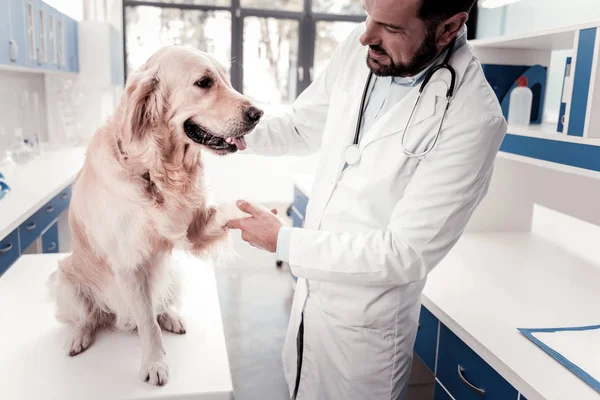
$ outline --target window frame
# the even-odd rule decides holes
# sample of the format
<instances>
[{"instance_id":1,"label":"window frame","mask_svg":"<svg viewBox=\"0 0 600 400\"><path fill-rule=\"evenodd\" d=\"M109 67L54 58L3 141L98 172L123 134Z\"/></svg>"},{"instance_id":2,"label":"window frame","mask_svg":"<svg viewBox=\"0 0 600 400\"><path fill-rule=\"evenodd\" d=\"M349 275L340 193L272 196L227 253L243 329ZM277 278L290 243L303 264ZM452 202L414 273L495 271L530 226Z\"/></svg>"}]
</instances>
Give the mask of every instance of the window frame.
<instances>
[{"instance_id":1,"label":"window frame","mask_svg":"<svg viewBox=\"0 0 600 400\"><path fill-rule=\"evenodd\" d=\"M243 93L243 44L244 18L249 17L269 18L295 20L299 22L298 43L298 62L296 74L296 97L312 83L316 38L316 23L321 22L352 22L359 23L365 21L366 15L353 15L322 13L316 13L312 12L313 0L303 0L303 11L292 11L272 9L242 7L239 0L231 0L230 6L223 6L199 4L175 3L169 3L153 1L123 0L122 4L123 22L123 66L126 81L127 75L127 41L126 8L134 6L149 6L161 8L168 8L186 10L209 11L229 11L231 15L231 58L239 61L231 64L230 75L232 86L241 93Z\"/></svg>"}]
</instances>

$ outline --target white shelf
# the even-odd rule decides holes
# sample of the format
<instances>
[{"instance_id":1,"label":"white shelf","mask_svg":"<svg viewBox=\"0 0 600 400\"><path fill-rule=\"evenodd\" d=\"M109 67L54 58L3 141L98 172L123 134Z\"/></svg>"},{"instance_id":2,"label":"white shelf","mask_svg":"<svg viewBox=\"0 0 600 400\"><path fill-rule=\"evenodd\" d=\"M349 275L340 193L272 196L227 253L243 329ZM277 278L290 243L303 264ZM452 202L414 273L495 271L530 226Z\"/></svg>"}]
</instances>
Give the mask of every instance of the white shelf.
<instances>
[{"instance_id":1,"label":"white shelf","mask_svg":"<svg viewBox=\"0 0 600 400\"><path fill-rule=\"evenodd\" d=\"M475 40L469 42L475 49L484 48L527 49L552 51L557 50L566 50L573 49L575 41L575 35L578 30L596 27L600 26L600 21L591 21L586 23L561 27L518 35L511 35Z\"/></svg>"},{"instance_id":2,"label":"white shelf","mask_svg":"<svg viewBox=\"0 0 600 400\"><path fill-rule=\"evenodd\" d=\"M423 295L423 304L529 400L599 399L597 392L519 333L516 328L533 328L593 325L598 323L597 306L600 302L600 293L597 289L597 283L600 279L600 263L589 261L585 256L575 253L533 233L466 233L445 259L430 273Z\"/></svg>"},{"instance_id":3,"label":"white shelf","mask_svg":"<svg viewBox=\"0 0 600 400\"><path fill-rule=\"evenodd\" d=\"M509 125L507 131L509 134L560 141L583 144L587 145L600 146L600 139L570 136L565 133L561 133L557 131L557 123L541 123L543 124L538 124L526 126L521 126Z\"/></svg>"},{"instance_id":4,"label":"white shelf","mask_svg":"<svg viewBox=\"0 0 600 400\"><path fill-rule=\"evenodd\" d=\"M557 163L525 156L500 151L497 155L498 158L521 162L522 163L536 166L556 171L568 173L591 178L600 179L600 172L572 166Z\"/></svg>"}]
</instances>

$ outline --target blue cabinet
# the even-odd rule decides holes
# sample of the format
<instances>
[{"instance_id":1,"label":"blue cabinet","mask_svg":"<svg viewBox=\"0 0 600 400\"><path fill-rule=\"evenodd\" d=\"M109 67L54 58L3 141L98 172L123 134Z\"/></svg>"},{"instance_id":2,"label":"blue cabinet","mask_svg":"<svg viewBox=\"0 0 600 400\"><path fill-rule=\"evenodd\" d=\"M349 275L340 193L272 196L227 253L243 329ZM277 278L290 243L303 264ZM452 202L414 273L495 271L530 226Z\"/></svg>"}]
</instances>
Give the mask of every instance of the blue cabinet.
<instances>
[{"instance_id":1,"label":"blue cabinet","mask_svg":"<svg viewBox=\"0 0 600 400\"><path fill-rule=\"evenodd\" d=\"M58 253L59 246L58 245L59 243L58 224L55 222L51 227L47 229L45 233L42 236L42 249L43 253Z\"/></svg>"},{"instance_id":2,"label":"blue cabinet","mask_svg":"<svg viewBox=\"0 0 600 400\"><path fill-rule=\"evenodd\" d=\"M41 0L6 0L0 6L0 40L3 44L0 48L0 64L26 68L43 71L52 71L79 72L78 29L78 22L69 18Z\"/></svg>"},{"instance_id":3,"label":"blue cabinet","mask_svg":"<svg viewBox=\"0 0 600 400\"><path fill-rule=\"evenodd\" d=\"M16 229L6 237L0 241L0 276L16 261L20 254L19 247L19 242L18 229Z\"/></svg>"},{"instance_id":4,"label":"blue cabinet","mask_svg":"<svg viewBox=\"0 0 600 400\"><path fill-rule=\"evenodd\" d=\"M27 40L25 19L25 8L23 0L8 0L10 27L8 41L10 58L8 64L15 66L26 66L27 60ZM4 64L4 60L0 60L0 62Z\"/></svg>"},{"instance_id":5,"label":"blue cabinet","mask_svg":"<svg viewBox=\"0 0 600 400\"><path fill-rule=\"evenodd\" d=\"M79 72L79 66L78 43L78 27L77 22L69 18L65 18L66 29L67 33L67 70L70 72Z\"/></svg>"},{"instance_id":6,"label":"blue cabinet","mask_svg":"<svg viewBox=\"0 0 600 400\"><path fill-rule=\"evenodd\" d=\"M434 400L453 400L443 387L438 383L440 382L436 382L435 387L434 396Z\"/></svg>"},{"instance_id":7,"label":"blue cabinet","mask_svg":"<svg viewBox=\"0 0 600 400\"><path fill-rule=\"evenodd\" d=\"M435 364L438 334L438 330L439 322L431 312L424 307L421 307L418 332L414 348L415 351L427 366L431 372L435 372Z\"/></svg>"},{"instance_id":8,"label":"blue cabinet","mask_svg":"<svg viewBox=\"0 0 600 400\"><path fill-rule=\"evenodd\" d=\"M438 355L438 366L436 374L439 380L454 398L463 400L479 400L484 397L488 400L495 400L518 399L518 392L488 364L443 324L440 327Z\"/></svg>"},{"instance_id":9,"label":"blue cabinet","mask_svg":"<svg viewBox=\"0 0 600 400\"><path fill-rule=\"evenodd\" d=\"M10 12L9 3L0 3L0 38L10 38ZM9 41L5 41L3 40L0 49L0 64L10 64L10 45Z\"/></svg>"}]
</instances>

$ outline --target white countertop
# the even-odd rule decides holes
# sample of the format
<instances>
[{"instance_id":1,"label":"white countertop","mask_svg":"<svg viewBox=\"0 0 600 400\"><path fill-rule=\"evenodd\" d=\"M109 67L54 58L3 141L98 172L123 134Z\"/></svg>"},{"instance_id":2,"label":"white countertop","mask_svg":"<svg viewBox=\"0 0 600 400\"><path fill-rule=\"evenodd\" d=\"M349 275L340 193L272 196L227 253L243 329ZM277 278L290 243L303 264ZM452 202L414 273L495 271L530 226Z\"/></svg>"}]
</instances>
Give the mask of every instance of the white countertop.
<instances>
[{"instance_id":1,"label":"white countertop","mask_svg":"<svg viewBox=\"0 0 600 400\"><path fill-rule=\"evenodd\" d=\"M48 150L25 164L4 168L0 171L5 177L5 181L12 189L0 201L0 240L4 238L61 191L73 182L79 170L83 165L85 154L85 148L70 148L63 150Z\"/></svg>"},{"instance_id":2,"label":"white countertop","mask_svg":"<svg viewBox=\"0 0 600 400\"><path fill-rule=\"evenodd\" d=\"M449 254L430 274L423 295L423 304L469 346L524 395L529 400L547 399L552 400L600 400L600 394L518 332L516 328L550 328L595 325L600 324L598 308L600 301L600 259L596 265L565 250L546 239L525 233L466 233ZM588 351L599 351L600 347Z\"/></svg>"},{"instance_id":3,"label":"white countertop","mask_svg":"<svg viewBox=\"0 0 600 400\"><path fill-rule=\"evenodd\" d=\"M141 359L140 343L137 333L101 331L96 337L95 343L86 351L74 357L68 357L63 347L68 334L68 328L54 319L54 305L46 299L45 284L48 276L57 267L57 261L66 255L24 255L0 279L0 398L29 400L50 399L55 400L103 399L170 399L232 400L234 395L214 273L212 266L177 252L174 257L184 273L182 311L187 330L185 336L162 332L169 370L169 382L163 387L150 386L138 377Z\"/></svg>"}]
</instances>

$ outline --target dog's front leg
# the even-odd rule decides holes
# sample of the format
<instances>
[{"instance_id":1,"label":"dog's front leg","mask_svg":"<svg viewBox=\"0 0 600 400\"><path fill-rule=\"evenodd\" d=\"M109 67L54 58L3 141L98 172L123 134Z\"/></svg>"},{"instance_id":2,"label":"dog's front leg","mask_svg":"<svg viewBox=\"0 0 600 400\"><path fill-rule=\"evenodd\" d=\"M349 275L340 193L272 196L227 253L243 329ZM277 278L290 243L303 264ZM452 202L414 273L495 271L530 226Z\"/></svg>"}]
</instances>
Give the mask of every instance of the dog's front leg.
<instances>
[{"instance_id":1,"label":"dog's front leg","mask_svg":"<svg viewBox=\"0 0 600 400\"><path fill-rule=\"evenodd\" d=\"M163 346L160 328L155 315L150 288L147 277L144 270L140 269L129 269L121 271L117 274L117 280L122 296L126 299L138 329L138 331L142 346L142 364L140 372L141 379L153 385L157 385L161 386L167 383L168 377L168 369L165 359L165 352Z\"/></svg>"}]
</instances>

